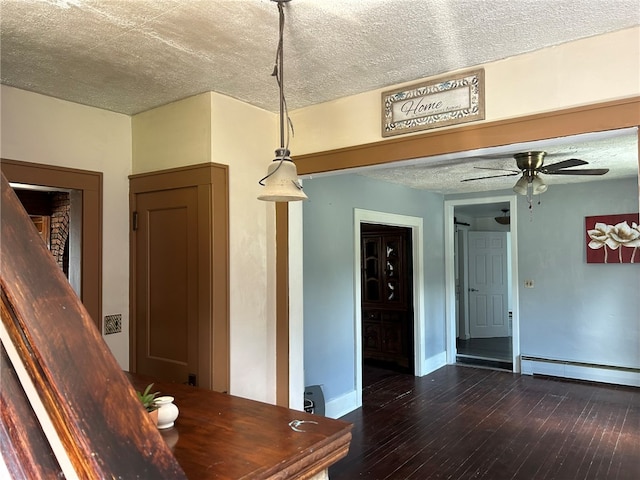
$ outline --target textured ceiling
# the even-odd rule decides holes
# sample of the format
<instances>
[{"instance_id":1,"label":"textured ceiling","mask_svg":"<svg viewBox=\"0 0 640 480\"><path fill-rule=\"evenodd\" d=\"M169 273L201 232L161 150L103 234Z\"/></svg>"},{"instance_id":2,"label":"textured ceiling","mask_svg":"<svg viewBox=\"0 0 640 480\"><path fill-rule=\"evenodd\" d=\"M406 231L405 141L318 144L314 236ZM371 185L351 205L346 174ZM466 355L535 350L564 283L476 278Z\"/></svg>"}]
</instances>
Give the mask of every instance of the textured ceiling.
<instances>
[{"instance_id":1,"label":"textured ceiling","mask_svg":"<svg viewBox=\"0 0 640 480\"><path fill-rule=\"evenodd\" d=\"M6 85L125 114L133 114L205 91L215 91L274 112L278 107L277 87L271 74L274 65L278 22L277 5L271 0L0 0L0 81ZM362 92L482 64L539 49L640 24L640 0L293 0L285 4L285 92L290 110ZM443 159L429 159L429 175L416 166L401 170L395 168L373 174L383 179L441 191L486 190L509 187L513 178L461 184L458 179L480 175L458 157L436 169ZM618 159L614 173L637 171L635 138L619 139L579 146L568 140L555 150L544 145L527 145L510 152L542 148L560 159L576 156L594 164ZM498 168L514 168L509 155L505 158L464 160Z\"/></svg>"},{"instance_id":2,"label":"textured ceiling","mask_svg":"<svg viewBox=\"0 0 640 480\"><path fill-rule=\"evenodd\" d=\"M3 84L130 115L205 91L216 91L268 110L277 111L277 87L272 77L278 28L277 5L270 0L1 0L1 80ZM469 67L589 36L615 31L640 24L640 0L293 0L285 4L285 91L290 109L294 109L369 90Z\"/></svg>"},{"instance_id":3,"label":"textured ceiling","mask_svg":"<svg viewBox=\"0 0 640 480\"><path fill-rule=\"evenodd\" d=\"M450 155L420 159L378 168L364 169L357 173L376 179L445 194L478 192L511 189L520 177L516 176L490 178L474 181L462 182L460 180L511 173L479 169L475 167L511 170L517 170L513 153L532 151L547 151L544 164L548 165L575 157L586 161L590 164L574 168L608 168L609 172L603 176L539 175L550 188L554 185L631 177L638 176L638 157L637 128L560 138L546 141L532 142L489 149L482 151L472 151L454 156Z\"/></svg>"}]
</instances>

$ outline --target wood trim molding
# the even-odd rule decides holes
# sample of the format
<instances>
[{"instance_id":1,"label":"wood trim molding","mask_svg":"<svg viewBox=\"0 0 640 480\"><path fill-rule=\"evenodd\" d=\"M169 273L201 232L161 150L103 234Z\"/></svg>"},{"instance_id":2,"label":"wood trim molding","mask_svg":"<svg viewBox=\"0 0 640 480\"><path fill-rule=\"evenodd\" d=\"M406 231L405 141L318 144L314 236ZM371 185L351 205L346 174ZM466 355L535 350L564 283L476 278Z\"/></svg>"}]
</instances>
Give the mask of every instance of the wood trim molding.
<instances>
[{"instance_id":1,"label":"wood trim molding","mask_svg":"<svg viewBox=\"0 0 640 480\"><path fill-rule=\"evenodd\" d=\"M276 404L285 407L289 407L289 381L290 377L289 370L289 338L289 285L288 278L289 272L288 249L288 227L289 219L287 203L276 203L275 209L276 213Z\"/></svg>"},{"instance_id":2,"label":"wood trim molding","mask_svg":"<svg viewBox=\"0 0 640 480\"><path fill-rule=\"evenodd\" d=\"M378 165L412 159L539 140L632 127L640 125L640 96L626 99L537 114L510 119L458 127L360 145L304 155L296 156L295 161L299 175L335 171L358 167Z\"/></svg>"},{"instance_id":3,"label":"wood trim molding","mask_svg":"<svg viewBox=\"0 0 640 480\"><path fill-rule=\"evenodd\" d=\"M78 190L82 191L82 250L81 297L84 305L100 332L102 323L102 251L103 239L102 235L103 199L103 176L101 172L96 172L6 159L2 159L0 166L8 181L12 182L51 187Z\"/></svg>"},{"instance_id":4,"label":"wood trim molding","mask_svg":"<svg viewBox=\"0 0 640 480\"><path fill-rule=\"evenodd\" d=\"M142 193L188 187L198 187L198 224L209 226L198 232L199 256L209 268L202 268L199 274L199 296L200 328L199 343L211 353L211 358L199 364L201 379L200 386L228 393L230 382L229 240L229 197L228 166L214 163L206 163L133 175L130 176L130 219L136 208L136 195ZM132 236L130 240L130 322L129 339L130 369L136 372L136 344L135 303L136 299L135 272L135 247Z\"/></svg>"}]
</instances>

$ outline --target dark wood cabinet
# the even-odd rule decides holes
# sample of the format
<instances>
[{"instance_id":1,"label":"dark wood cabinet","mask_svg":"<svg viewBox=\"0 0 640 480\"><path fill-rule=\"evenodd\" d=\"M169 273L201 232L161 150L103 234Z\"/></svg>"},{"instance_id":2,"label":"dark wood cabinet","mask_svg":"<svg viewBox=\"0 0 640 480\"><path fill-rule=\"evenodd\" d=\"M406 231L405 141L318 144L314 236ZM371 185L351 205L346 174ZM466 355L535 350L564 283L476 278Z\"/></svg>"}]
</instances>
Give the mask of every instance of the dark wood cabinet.
<instances>
[{"instance_id":1,"label":"dark wood cabinet","mask_svg":"<svg viewBox=\"0 0 640 480\"><path fill-rule=\"evenodd\" d=\"M362 328L363 360L367 361L388 363L405 371L413 371L413 326L411 269L411 232L408 228L366 224L362 224L361 232L362 278Z\"/></svg>"}]
</instances>

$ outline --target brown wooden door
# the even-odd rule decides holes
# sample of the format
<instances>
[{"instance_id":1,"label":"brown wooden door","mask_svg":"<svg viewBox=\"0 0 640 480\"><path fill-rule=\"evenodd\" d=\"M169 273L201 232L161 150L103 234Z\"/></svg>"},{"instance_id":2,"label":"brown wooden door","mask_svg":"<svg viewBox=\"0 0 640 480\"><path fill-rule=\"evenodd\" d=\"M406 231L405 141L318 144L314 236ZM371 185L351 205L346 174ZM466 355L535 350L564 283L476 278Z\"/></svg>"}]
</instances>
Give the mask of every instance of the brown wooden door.
<instances>
[{"instance_id":1,"label":"brown wooden door","mask_svg":"<svg viewBox=\"0 0 640 480\"><path fill-rule=\"evenodd\" d=\"M388 367L412 373L414 369L413 352L414 348L413 329L412 284L411 232L409 228L367 224L361 225L362 284L362 330L363 360L368 363L378 363Z\"/></svg>"},{"instance_id":2,"label":"brown wooden door","mask_svg":"<svg viewBox=\"0 0 640 480\"><path fill-rule=\"evenodd\" d=\"M167 381L185 383L198 378L198 197L197 186L170 190L144 193L136 195L137 222L136 237L136 309L135 314L136 336L136 369L138 373L145 374Z\"/></svg>"},{"instance_id":3,"label":"brown wooden door","mask_svg":"<svg viewBox=\"0 0 640 480\"><path fill-rule=\"evenodd\" d=\"M131 289L130 368L133 372L150 375L165 381L187 383L223 392L229 390L229 257L228 166L211 163L196 165L130 176L130 205L134 228L131 239Z\"/></svg>"}]
</instances>

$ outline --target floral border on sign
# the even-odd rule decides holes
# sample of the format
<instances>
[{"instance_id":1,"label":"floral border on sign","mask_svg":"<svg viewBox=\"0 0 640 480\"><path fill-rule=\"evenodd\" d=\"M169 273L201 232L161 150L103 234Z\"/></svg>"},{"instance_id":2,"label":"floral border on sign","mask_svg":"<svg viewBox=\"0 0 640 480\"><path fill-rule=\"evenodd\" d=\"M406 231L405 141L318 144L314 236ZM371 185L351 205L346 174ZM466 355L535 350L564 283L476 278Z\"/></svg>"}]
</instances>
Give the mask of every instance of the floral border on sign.
<instances>
[{"instance_id":1,"label":"floral border on sign","mask_svg":"<svg viewBox=\"0 0 640 480\"><path fill-rule=\"evenodd\" d=\"M408 86L404 88L382 93L382 136L386 137L423 130L481 120L485 119L484 96L484 70L483 68ZM450 94L457 94L465 98L464 104L450 103L446 97ZM405 118L394 118L394 104L407 114ZM399 105L410 105L405 108Z\"/></svg>"},{"instance_id":2,"label":"floral border on sign","mask_svg":"<svg viewBox=\"0 0 640 480\"><path fill-rule=\"evenodd\" d=\"M586 241L587 241L586 258L587 263L640 263L640 227L639 214L620 214L585 217Z\"/></svg>"}]
</instances>

